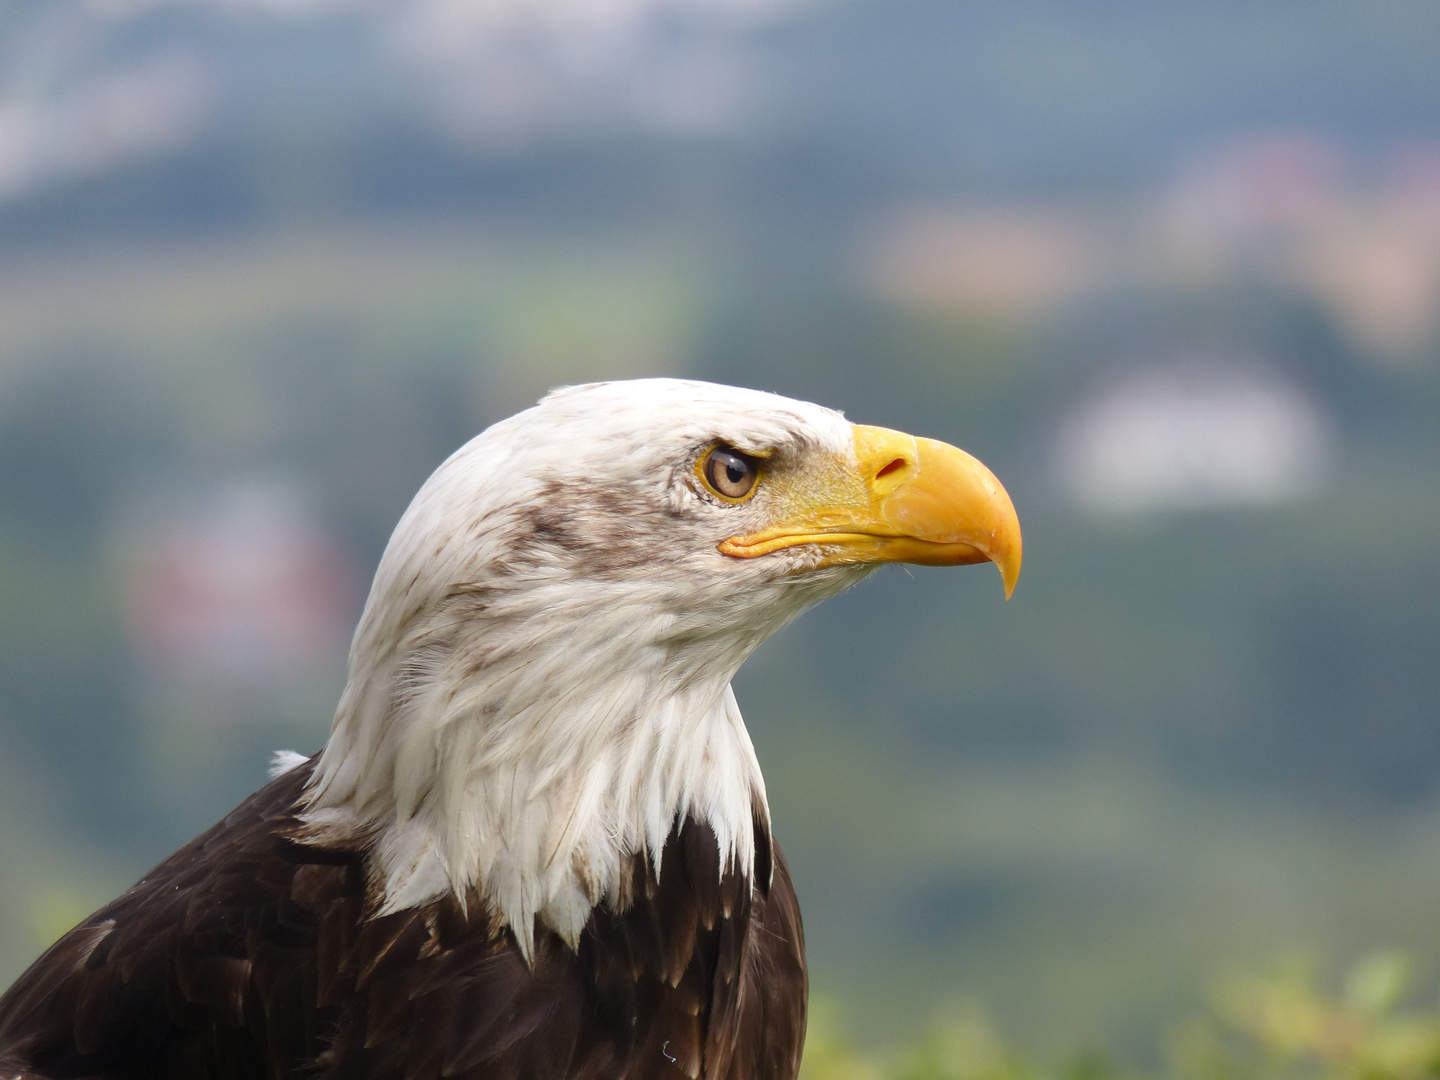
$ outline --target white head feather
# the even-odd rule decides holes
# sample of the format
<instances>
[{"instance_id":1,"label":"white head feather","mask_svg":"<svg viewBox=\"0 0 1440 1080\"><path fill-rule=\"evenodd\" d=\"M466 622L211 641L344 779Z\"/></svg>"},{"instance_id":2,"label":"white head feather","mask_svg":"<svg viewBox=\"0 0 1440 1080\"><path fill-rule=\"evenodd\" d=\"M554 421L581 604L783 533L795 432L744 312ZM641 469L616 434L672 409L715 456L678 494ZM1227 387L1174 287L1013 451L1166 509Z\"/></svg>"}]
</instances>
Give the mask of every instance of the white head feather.
<instances>
[{"instance_id":1,"label":"white head feather","mask_svg":"<svg viewBox=\"0 0 1440 1080\"><path fill-rule=\"evenodd\" d=\"M432 475L404 514L383 557L351 649L349 680L310 788L307 821L319 833L371 841L386 912L477 889L530 954L536 918L574 945L596 903L623 904L627 865L636 855L657 862L666 837L684 814L710 825L720 843L722 864L750 876L755 856L754 819L769 825L763 780L729 683L735 670L759 643L805 608L861 578L869 567L847 566L792 573L814 555L801 548L760 559L730 559L715 550L719 541L763 527L773 509L764 490L740 505L709 494L696 477L696 461L716 442L782 462L816 453L853 457L851 427L838 412L775 395L687 381L656 379L565 388L471 440Z\"/></svg>"}]
</instances>

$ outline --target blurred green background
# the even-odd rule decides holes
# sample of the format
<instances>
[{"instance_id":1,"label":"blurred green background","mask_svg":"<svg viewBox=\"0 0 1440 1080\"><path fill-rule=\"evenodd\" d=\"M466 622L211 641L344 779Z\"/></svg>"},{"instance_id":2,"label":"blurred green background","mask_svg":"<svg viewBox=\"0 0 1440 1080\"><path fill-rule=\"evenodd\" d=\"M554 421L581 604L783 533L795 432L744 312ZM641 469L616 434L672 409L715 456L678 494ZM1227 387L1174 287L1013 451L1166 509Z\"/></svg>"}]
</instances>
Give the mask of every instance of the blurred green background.
<instances>
[{"instance_id":1,"label":"blurred green background","mask_svg":"<svg viewBox=\"0 0 1440 1080\"><path fill-rule=\"evenodd\" d=\"M1166 1022L1202 1007L1215 974L1307 949L1342 967L1380 947L1440 959L1440 8L1428 0L1288 0L1161 5L1131 0L394 0L10 0L0 4L0 909L0 979L261 783L270 750L319 748L342 680L347 637L389 530L424 477L467 437L562 382L678 374L778 390L971 449L1007 483L1026 529L1026 571L1010 604L991 571L895 570L822 607L763 648L736 679L804 905L815 989L853 1048L922 1039L937 1002L982 1001L1003 1037L1039 1056L1096 1048L1145 1068Z\"/></svg>"}]
</instances>

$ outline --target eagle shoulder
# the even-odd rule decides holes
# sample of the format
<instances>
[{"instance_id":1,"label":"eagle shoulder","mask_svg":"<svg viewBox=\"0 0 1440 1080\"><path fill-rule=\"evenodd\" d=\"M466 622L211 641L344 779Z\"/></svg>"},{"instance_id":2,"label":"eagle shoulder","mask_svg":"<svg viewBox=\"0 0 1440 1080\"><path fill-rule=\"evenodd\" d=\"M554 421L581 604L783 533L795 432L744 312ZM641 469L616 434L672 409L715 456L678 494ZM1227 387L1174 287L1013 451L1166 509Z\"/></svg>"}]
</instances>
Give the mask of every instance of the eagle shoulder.
<instances>
[{"instance_id":1,"label":"eagle shoulder","mask_svg":"<svg viewBox=\"0 0 1440 1080\"><path fill-rule=\"evenodd\" d=\"M307 764L283 774L55 944L0 998L0 1077L284 1078L297 1075L352 1080L533 1080L624 1077L628 1080L794 1080L803 1041L805 1008L803 938L789 872L777 849L769 887L757 887L719 866L719 848L709 827L687 818L667 838L657 871L642 858L632 860L628 904L597 908L576 950L542 930L530 965L478 897L463 905L455 898L376 917L364 854L294 842L295 810L311 769Z\"/></svg>"}]
</instances>

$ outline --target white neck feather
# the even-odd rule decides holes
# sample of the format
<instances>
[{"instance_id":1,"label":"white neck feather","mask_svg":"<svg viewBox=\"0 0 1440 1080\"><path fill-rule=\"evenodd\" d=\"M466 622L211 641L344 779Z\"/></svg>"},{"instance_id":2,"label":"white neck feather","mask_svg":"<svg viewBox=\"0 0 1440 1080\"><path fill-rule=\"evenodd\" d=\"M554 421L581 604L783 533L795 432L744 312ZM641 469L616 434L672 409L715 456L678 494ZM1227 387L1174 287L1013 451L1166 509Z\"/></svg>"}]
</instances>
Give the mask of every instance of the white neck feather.
<instances>
[{"instance_id":1,"label":"white neck feather","mask_svg":"<svg viewBox=\"0 0 1440 1080\"><path fill-rule=\"evenodd\" d=\"M768 826L764 782L730 685L702 680L688 687L658 687L641 676L626 674L577 686L573 676L557 669L540 693L504 717L491 713L493 702L514 700L494 683L528 681L532 673L517 670L479 685L436 686L411 702L404 722L387 723L380 747L353 738L354 726L339 726L319 765L309 822L324 829L372 835L385 913L478 889L530 956L536 918L574 946L596 905L624 906L634 856L657 866L666 837L686 814L710 825L719 843L722 864L749 878L755 866L754 818ZM391 764L393 784L369 791L357 783L357 760Z\"/></svg>"}]
</instances>

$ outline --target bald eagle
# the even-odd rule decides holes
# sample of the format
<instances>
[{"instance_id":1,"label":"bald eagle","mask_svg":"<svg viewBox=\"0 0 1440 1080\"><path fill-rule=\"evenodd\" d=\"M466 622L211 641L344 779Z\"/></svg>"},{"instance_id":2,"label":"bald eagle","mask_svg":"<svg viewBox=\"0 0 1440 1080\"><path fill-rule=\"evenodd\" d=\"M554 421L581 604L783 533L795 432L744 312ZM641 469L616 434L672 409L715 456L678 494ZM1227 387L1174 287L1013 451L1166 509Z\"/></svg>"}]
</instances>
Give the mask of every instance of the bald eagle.
<instances>
[{"instance_id":1,"label":"bald eagle","mask_svg":"<svg viewBox=\"0 0 1440 1080\"><path fill-rule=\"evenodd\" d=\"M1018 521L1004 488L977 460L947 444L847 422L838 412L771 394L688 381L642 380L566 388L480 434L440 466L406 510L383 556L351 648L349 674L327 744L314 758L284 761L268 785L57 942L0 999L0 1078L264 1078L546 1080L794 1080L804 1040L807 986L800 915L787 866L773 838L763 779L729 682L752 649L807 607L850 586L884 562L997 563L1009 595L1022 562Z\"/></svg>"}]
</instances>

